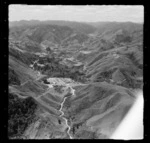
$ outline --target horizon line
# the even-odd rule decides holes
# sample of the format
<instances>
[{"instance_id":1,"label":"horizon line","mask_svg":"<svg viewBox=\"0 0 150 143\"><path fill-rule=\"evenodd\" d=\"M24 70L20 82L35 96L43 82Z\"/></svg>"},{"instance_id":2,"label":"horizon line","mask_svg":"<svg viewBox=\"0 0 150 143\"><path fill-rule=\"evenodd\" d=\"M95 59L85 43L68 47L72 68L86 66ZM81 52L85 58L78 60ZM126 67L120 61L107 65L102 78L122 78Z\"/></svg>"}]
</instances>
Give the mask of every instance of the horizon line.
<instances>
[{"instance_id":1,"label":"horizon line","mask_svg":"<svg viewBox=\"0 0 150 143\"><path fill-rule=\"evenodd\" d=\"M145 22L141 22L127 21L97 21L93 22L92 20L92 22L88 21L79 21L65 20L60 20L62 19L58 20L49 20L51 19L47 20L49 19L45 20L31 19L30 20L24 19L20 20L7 20L10 22L15 22L28 21L37 21L41 22L52 21L59 21L72 22L85 23L92 23L105 22L118 22L122 23L126 22L135 23L139 23L143 24Z\"/></svg>"}]
</instances>

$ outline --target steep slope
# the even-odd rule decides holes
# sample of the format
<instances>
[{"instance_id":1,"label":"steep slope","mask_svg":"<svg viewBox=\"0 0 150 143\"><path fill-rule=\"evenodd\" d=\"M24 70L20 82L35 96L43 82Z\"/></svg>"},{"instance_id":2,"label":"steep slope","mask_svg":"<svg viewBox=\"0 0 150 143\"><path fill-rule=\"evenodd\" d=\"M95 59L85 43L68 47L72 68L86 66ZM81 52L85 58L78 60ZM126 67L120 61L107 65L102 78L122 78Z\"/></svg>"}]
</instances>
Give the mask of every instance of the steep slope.
<instances>
[{"instance_id":1,"label":"steep slope","mask_svg":"<svg viewBox=\"0 0 150 143\"><path fill-rule=\"evenodd\" d=\"M29 26L31 25L24 26L18 27L20 28L15 27L11 27L9 33L10 44L16 43L15 47L18 44L21 49L25 49L29 51L30 52L40 52L46 49L47 48L55 49L68 48L66 47L73 49L82 45L89 37L88 35L75 29L73 29L67 26L50 25L46 24L43 24L39 25L35 25ZM73 47L75 47L74 48L70 48Z\"/></svg>"},{"instance_id":2,"label":"steep slope","mask_svg":"<svg viewBox=\"0 0 150 143\"><path fill-rule=\"evenodd\" d=\"M21 22L10 23L9 42L9 106L9 134L10 138L39 139L52 139L56 138L67 139L100 139L109 138L110 136L122 120L136 99L135 91L143 89L143 30L142 25L131 23L96 23L92 24L97 30L88 29L88 23L86 24L73 22L51 21L44 22L34 21L21 21Z\"/></svg>"},{"instance_id":3,"label":"steep slope","mask_svg":"<svg viewBox=\"0 0 150 143\"><path fill-rule=\"evenodd\" d=\"M36 118L35 111L36 113L37 107L37 103L36 105L32 98L28 97L27 99L22 99L18 98L18 96L9 93L8 96L8 102L9 100L8 109L8 137L11 139L19 139L23 138L21 137L24 132L27 128L27 126L33 122L35 122Z\"/></svg>"}]
</instances>

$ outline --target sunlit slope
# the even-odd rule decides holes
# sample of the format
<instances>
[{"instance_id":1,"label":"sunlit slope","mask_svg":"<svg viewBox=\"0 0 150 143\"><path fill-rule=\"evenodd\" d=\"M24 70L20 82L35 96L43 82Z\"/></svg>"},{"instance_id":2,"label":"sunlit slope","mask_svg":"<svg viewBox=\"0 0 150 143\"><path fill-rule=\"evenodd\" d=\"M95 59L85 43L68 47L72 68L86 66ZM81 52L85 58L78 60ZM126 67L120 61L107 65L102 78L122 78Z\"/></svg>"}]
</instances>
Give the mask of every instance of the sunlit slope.
<instances>
[{"instance_id":1,"label":"sunlit slope","mask_svg":"<svg viewBox=\"0 0 150 143\"><path fill-rule=\"evenodd\" d=\"M63 110L64 110L65 114L64 116L68 119L71 127L71 133L74 137L79 138L88 138L88 136L87 137L83 135L79 134L82 132L89 132L88 135L92 134L95 135L94 130L95 130L99 128L103 128L104 126L103 122L107 119L107 120L111 120L113 118L112 122L115 122L114 127L114 128L118 125L121 120L125 115L134 101L135 97L133 93L129 91L122 87L106 83L107 82L102 82L100 83L94 83L80 87L76 87L76 97L72 98L71 97L66 99ZM108 133L102 130L100 135L99 137L103 136L103 135L108 137L112 132ZM109 128L105 125L107 132L109 131ZM90 126L93 130L90 130L89 128ZM112 126L112 130L113 132L113 128ZM112 114L115 113L114 115Z\"/></svg>"}]
</instances>

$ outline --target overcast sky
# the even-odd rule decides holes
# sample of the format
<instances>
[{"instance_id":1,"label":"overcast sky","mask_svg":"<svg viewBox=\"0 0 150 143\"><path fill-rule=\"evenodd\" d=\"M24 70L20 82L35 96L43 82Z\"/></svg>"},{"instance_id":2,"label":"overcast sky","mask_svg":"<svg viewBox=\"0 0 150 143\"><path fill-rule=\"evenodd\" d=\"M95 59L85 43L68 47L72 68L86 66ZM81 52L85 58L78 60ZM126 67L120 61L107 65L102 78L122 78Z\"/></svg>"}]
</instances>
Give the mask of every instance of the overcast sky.
<instances>
[{"instance_id":1,"label":"overcast sky","mask_svg":"<svg viewBox=\"0 0 150 143\"><path fill-rule=\"evenodd\" d=\"M144 7L142 6L123 6L111 5L107 6L103 5L99 6L98 5L94 6L95 5L75 6L69 6L53 5L43 6L37 5L39 6L23 5L10 5L9 8L9 19L10 21L29 20L66 20L73 21L88 22L107 21L118 21L122 22L126 21L137 22L143 22L144 20Z\"/></svg>"}]
</instances>

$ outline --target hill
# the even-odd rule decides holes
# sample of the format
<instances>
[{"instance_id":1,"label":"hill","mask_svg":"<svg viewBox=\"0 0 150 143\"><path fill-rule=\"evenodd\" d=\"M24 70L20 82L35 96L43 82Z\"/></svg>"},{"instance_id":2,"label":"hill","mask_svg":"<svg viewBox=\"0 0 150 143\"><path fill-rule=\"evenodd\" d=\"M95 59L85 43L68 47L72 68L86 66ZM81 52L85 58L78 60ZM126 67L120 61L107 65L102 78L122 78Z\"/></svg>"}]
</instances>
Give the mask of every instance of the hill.
<instances>
[{"instance_id":1,"label":"hill","mask_svg":"<svg viewBox=\"0 0 150 143\"><path fill-rule=\"evenodd\" d=\"M29 25L27 26L42 25L54 25L63 26L67 26L78 31L79 33L79 31L83 33L88 34L92 33L96 30L95 27L92 26L88 24L79 22L69 21L63 21L59 20L55 21L57 20L52 21L48 20L49 21L44 21L32 20L28 21L26 20L23 20L19 21L14 21L9 23L9 27L18 27L18 26L20 27L24 26L22 27Z\"/></svg>"},{"instance_id":2,"label":"hill","mask_svg":"<svg viewBox=\"0 0 150 143\"><path fill-rule=\"evenodd\" d=\"M67 139L71 138L78 139L108 139L120 123L132 106L136 98L136 92L143 89L143 25L141 24L126 22L125 23L113 22L84 23L63 21L37 21L33 20L29 21L10 22L9 33L9 120L9 138L26 139L52 139L56 138Z\"/></svg>"}]
</instances>

